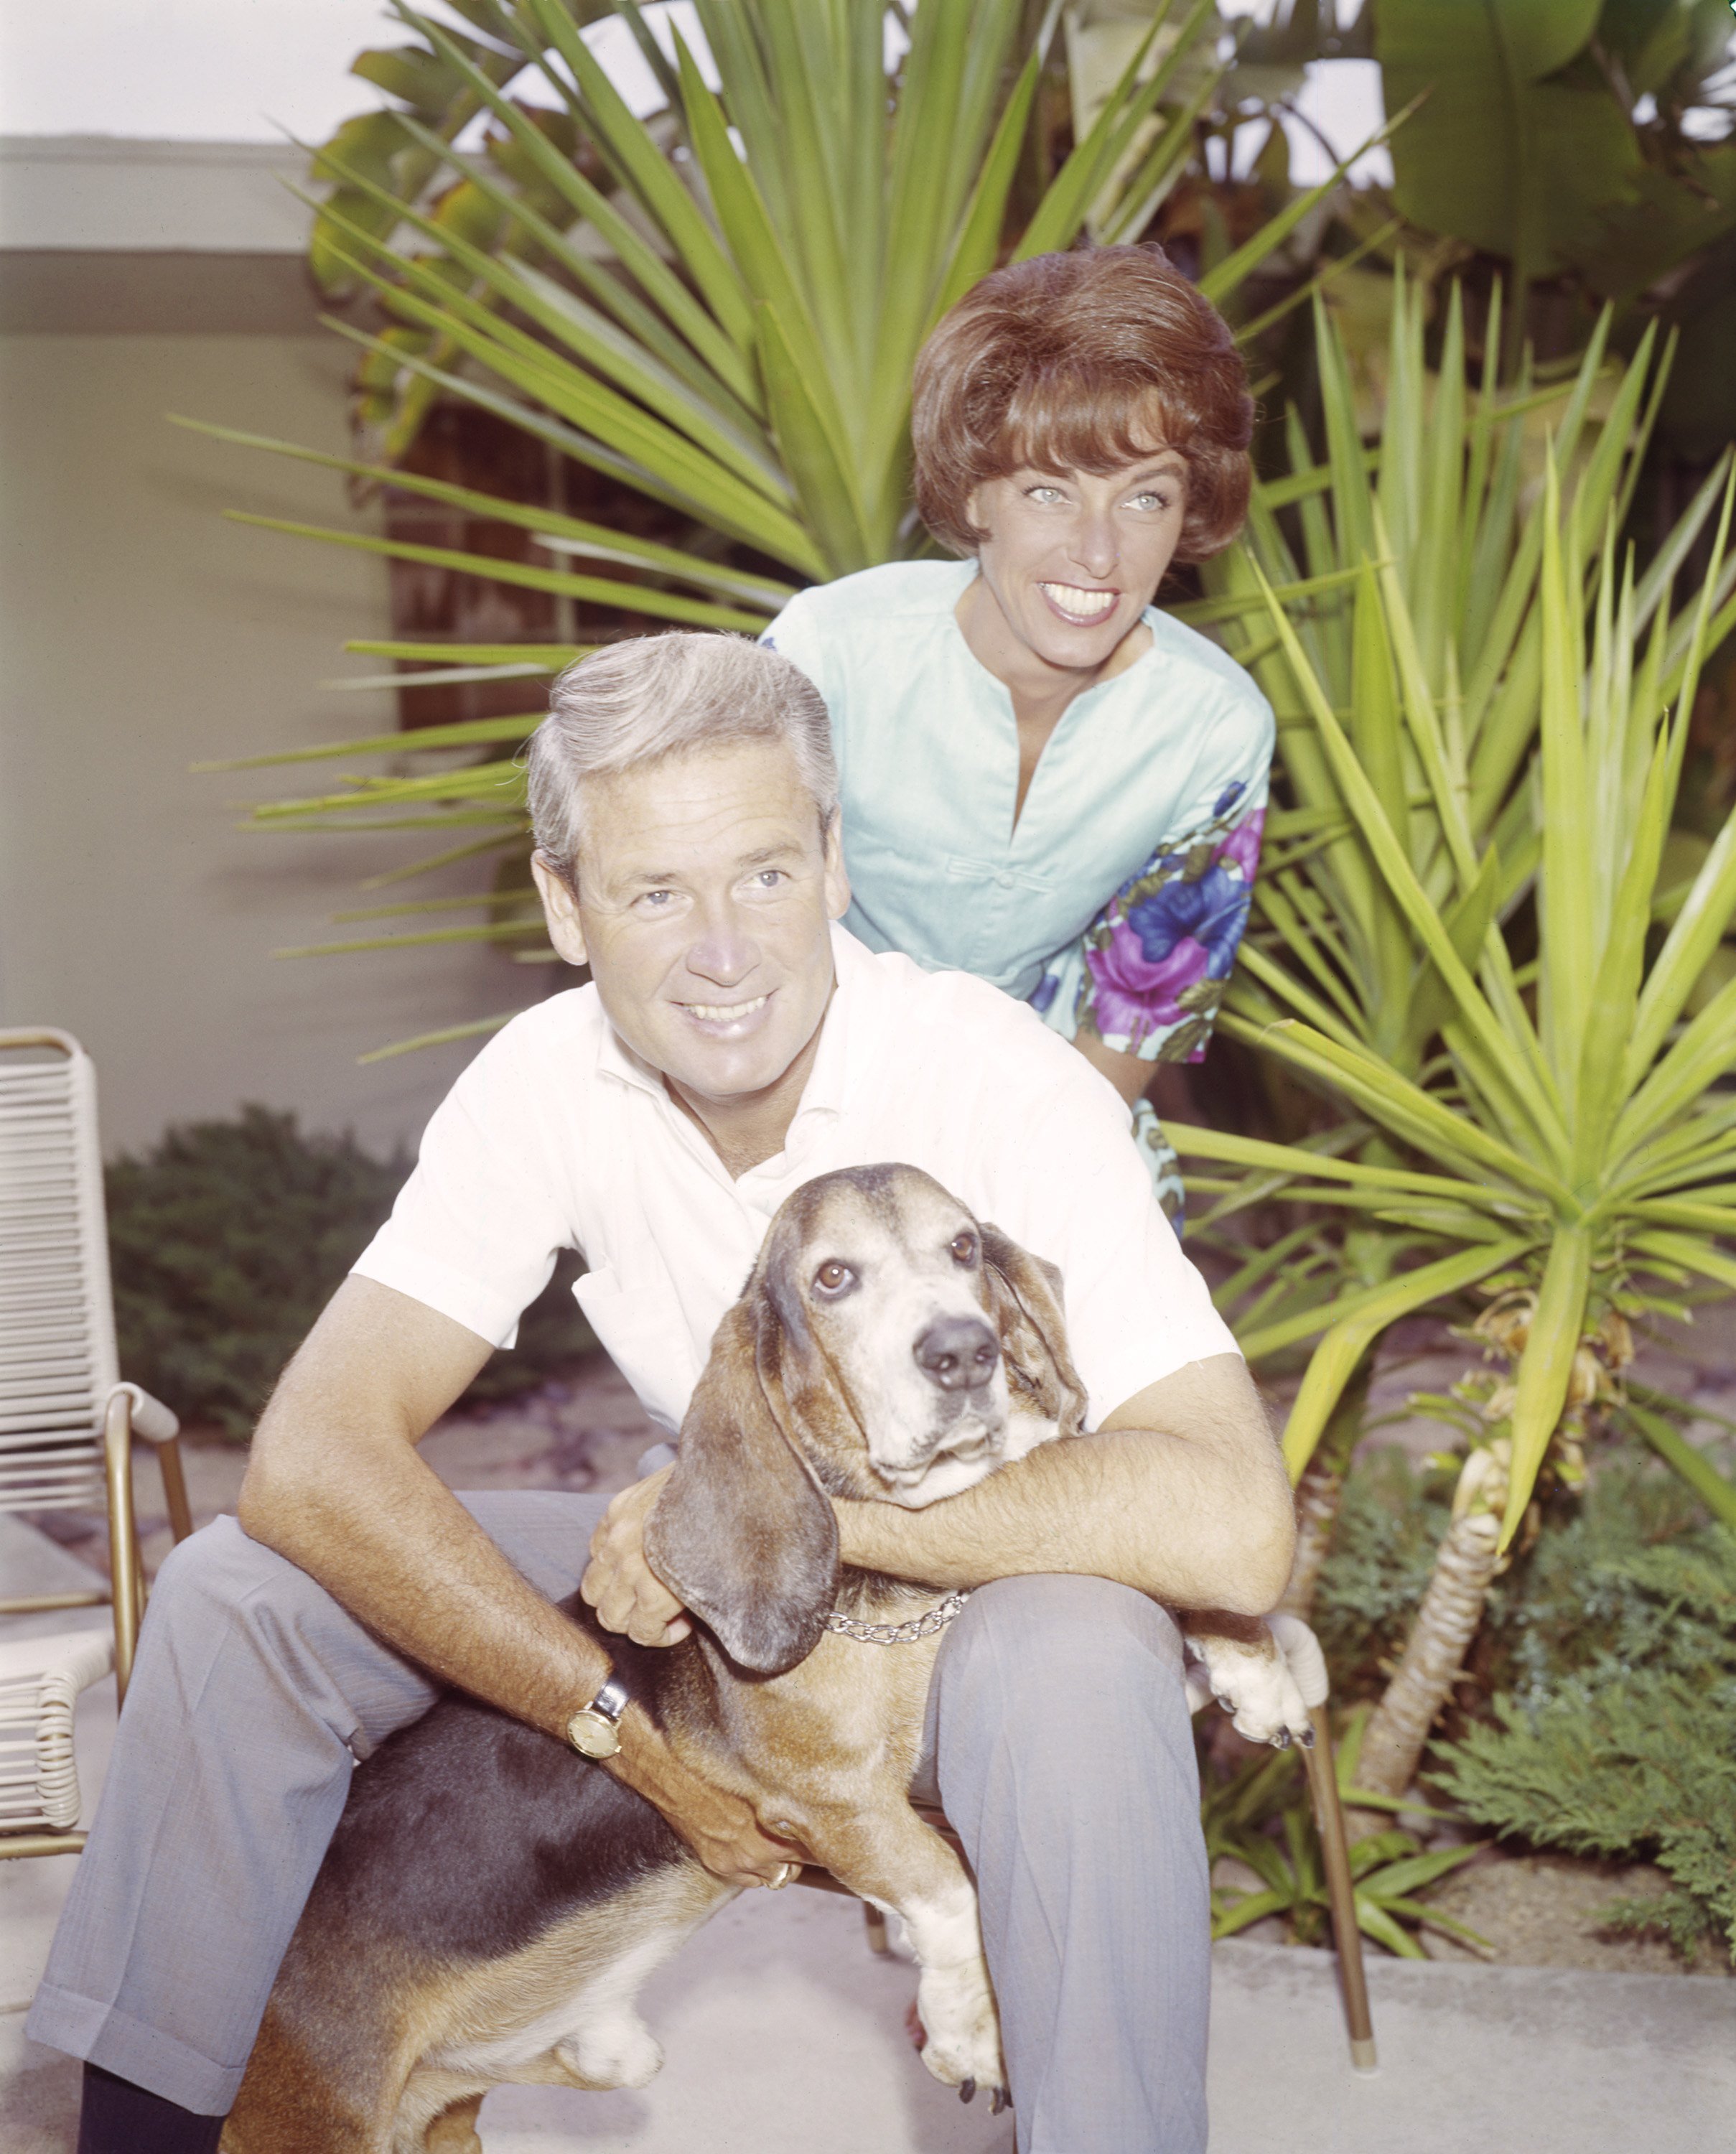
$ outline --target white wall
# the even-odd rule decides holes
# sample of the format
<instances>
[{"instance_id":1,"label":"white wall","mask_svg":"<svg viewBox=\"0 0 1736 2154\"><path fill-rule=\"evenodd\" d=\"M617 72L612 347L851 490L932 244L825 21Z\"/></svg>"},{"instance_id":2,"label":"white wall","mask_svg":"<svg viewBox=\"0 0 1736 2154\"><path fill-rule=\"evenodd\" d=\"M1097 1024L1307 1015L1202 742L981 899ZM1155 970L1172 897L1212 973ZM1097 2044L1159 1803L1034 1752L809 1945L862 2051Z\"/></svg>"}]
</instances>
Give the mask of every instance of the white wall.
<instances>
[{"instance_id":1,"label":"white wall","mask_svg":"<svg viewBox=\"0 0 1736 2154\"><path fill-rule=\"evenodd\" d=\"M273 947L328 939L327 916L369 872L437 848L426 832L345 840L237 831L235 801L316 789L321 767L220 777L190 775L190 762L392 729L388 698L319 692L320 679L380 668L340 650L345 636L388 635L384 565L371 558L225 523L225 506L355 526L340 476L202 441L163 422L171 410L343 453L346 349L335 336L49 334L0 337L0 1024L53 1023L78 1034L98 1060L108 1148L148 1143L168 1121L231 1112L244 1100L298 1110L310 1127L355 1130L376 1147L415 1134L475 1043L359 1069L358 1053L401 1036L528 1002L544 981L487 948L273 962Z\"/></svg>"}]
</instances>

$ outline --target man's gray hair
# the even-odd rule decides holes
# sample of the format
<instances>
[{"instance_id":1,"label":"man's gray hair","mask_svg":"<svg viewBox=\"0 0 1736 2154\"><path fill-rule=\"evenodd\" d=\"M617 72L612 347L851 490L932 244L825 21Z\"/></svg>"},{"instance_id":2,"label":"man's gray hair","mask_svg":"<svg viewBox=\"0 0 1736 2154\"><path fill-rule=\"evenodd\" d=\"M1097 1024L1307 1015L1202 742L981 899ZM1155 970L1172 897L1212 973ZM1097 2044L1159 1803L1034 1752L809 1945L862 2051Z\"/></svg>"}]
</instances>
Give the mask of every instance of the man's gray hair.
<instances>
[{"instance_id":1,"label":"man's gray hair","mask_svg":"<svg viewBox=\"0 0 1736 2154\"><path fill-rule=\"evenodd\" d=\"M819 692L798 667L774 651L737 635L715 632L676 631L626 640L605 647L569 666L553 684L549 713L531 738L527 750L528 792L536 844L570 876L575 869L582 824L582 780L688 753L758 740L784 742L824 826L838 804L838 784L828 711Z\"/></svg>"}]
</instances>

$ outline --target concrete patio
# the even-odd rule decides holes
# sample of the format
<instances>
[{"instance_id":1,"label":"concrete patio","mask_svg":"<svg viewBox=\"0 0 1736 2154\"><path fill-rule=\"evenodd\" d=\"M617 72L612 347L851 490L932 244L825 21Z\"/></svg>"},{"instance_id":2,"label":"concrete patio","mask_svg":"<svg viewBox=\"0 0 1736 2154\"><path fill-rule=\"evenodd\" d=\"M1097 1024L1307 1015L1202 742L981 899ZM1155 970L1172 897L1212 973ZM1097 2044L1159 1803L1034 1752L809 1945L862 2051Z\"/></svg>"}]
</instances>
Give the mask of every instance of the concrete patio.
<instances>
[{"instance_id":1,"label":"concrete patio","mask_svg":"<svg viewBox=\"0 0 1736 2154\"><path fill-rule=\"evenodd\" d=\"M1366 2079L1351 2073L1330 1955L1237 1940L1215 1948L1210 2070L1213 2154L1703 2154L1730 2144L1736 2108L1736 1981L1561 1968L1401 1963L1376 1952L1369 1964L1381 2071ZM753 1895L728 1907L647 1989L644 2012L669 2061L644 2092L606 2095L508 2087L489 2096L482 2116L487 2154L1013 2154L1012 2121L961 2104L924 2075L903 2030L915 1979L908 1964L869 1955L855 1906L829 1893ZM73 2154L79 2068L23 2039L23 2022L76 1858L0 1863L0 2154ZM645 1434L623 1386L595 1399L586 1478L561 1471L547 1431L525 1436L526 1456L501 1457L499 1476L523 1484L615 1486L629 1477ZM0 1575L9 1595L66 1590L89 1579L85 1565L28 1526L0 1517ZM88 1805L99 1790L115 1718L112 1680L87 1692L80 1705L79 1758ZM229 1507L242 1454L196 1448L190 1460L196 1513ZM457 1431L430 1438L431 1463L473 1486L477 1462ZM100 1610L7 1620L11 1636L102 1625ZM140 1509L149 1514L160 1499L141 1473Z\"/></svg>"}]
</instances>

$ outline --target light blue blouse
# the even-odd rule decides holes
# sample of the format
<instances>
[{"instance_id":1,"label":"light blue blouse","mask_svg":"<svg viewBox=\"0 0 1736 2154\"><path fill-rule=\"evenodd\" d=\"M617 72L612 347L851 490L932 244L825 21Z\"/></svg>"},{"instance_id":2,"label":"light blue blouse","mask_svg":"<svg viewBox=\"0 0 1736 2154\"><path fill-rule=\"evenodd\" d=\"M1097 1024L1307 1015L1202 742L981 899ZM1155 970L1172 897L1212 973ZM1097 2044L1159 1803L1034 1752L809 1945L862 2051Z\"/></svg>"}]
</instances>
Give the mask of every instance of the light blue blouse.
<instances>
[{"instance_id":1,"label":"light blue blouse","mask_svg":"<svg viewBox=\"0 0 1736 2154\"><path fill-rule=\"evenodd\" d=\"M970 971L1024 1000L1052 980L1037 1003L1070 1037L1073 991L1085 962L1080 942L1113 895L1166 854L1178 871L1191 847L1223 833L1230 802L1238 819L1264 808L1275 728L1269 706L1245 671L1207 639L1156 608L1146 610L1152 647L1123 673L1076 697L1045 745L1015 827L1019 750L1011 694L973 655L953 615L958 600L977 572L973 562L883 565L797 595L763 638L801 668L821 691L831 716L842 790L845 855L855 897L845 924L873 950L901 950L927 968Z\"/></svg>"}]
</instances>

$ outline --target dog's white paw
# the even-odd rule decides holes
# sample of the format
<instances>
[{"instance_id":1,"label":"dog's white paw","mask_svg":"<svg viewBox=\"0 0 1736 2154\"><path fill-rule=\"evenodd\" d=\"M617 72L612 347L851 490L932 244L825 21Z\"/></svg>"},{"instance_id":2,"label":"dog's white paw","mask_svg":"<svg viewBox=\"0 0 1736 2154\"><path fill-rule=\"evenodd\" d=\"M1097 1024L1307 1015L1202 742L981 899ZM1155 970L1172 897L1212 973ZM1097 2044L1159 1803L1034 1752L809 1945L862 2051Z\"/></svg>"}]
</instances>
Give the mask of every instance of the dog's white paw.
<instances>
[{"instance_id":1,"label":"dog's white paw","mask_svg":"<svg viewBox=\"0 0 1736 2154\"><path fill-rule=\"evenodd\" d=\"M921 2054L927 2070L943 2084L989 2094L999 2109L1006 2083L997 2013L986 1964L979 1957L949 1966L922 1969L917 2005L927 2039Z\"/></svg>"},{"instance_id":2,"label":"dog's white paw","mask_svg":"<svg viewBox=\"0 0 1736 2154\"><path fill-rule=\"evenodd\" d=\"M661 2047L636 2013L618 2013L600 2018L569 2034L558 2044L556 2053L564 2066L585 2088L596 2090L643 2087L657 2074L664 2060Z\"/></svg>"},{"instance_id":3,"label":"dog's white paw","mask_svg":"<svg viewBox=\"0 0 1736 2154\"><path fill-rule=\"evenodd\" d=\"M1285 1746L1292 1738L1310 1745L1313 1738L1305 1685L1309 1672L1299 1666L1294 1669L1286 1651L1269 1630L1264 1639L1251 1644L1212 1634L1188 1635L1186 1642L1204 1680L1205 1691L1231 1714L1235 1730L1249 1741ZM1196 1669L1188 1670L1190 1703L1196 1697Z\"/></svg>"}]
</instances>

